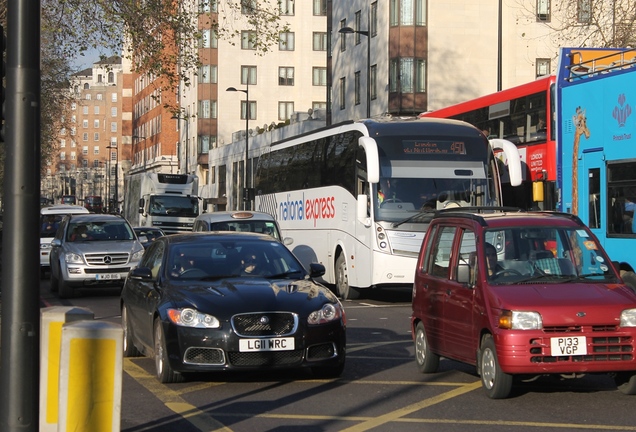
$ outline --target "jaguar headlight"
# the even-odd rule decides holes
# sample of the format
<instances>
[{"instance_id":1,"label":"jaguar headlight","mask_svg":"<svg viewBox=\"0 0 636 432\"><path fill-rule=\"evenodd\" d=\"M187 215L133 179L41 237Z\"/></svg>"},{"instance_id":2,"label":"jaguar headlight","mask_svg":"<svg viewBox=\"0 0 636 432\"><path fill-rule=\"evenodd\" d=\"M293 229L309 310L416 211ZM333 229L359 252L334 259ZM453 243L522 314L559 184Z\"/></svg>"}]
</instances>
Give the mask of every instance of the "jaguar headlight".
<instances>
[{"instance_id":1,"label":"jaguar headlight","mask_svg":"<svg viewBox=\"0 0 636 432\"><path fill-rule=\"evenodd\" d=\"M168 311L168 316L171 322L179 326L198 328L220 328L220 321L215 317L211 315L203 313L191 308L177 309L170 308Z\"/></svg>"},{"instance_id":2,"label":"jaguar headlight","mask_svg":"<svg viewBox=\"0 0 636 432\"><path fill-rule=\"evenodd\" d=\"M323 305L321 309L314 311L309 314L308 320L308 324L313 325L322 324L334 321L343 318L344 314L341 305L332 303L328 303Z\"/></svg>"}]
</instances>

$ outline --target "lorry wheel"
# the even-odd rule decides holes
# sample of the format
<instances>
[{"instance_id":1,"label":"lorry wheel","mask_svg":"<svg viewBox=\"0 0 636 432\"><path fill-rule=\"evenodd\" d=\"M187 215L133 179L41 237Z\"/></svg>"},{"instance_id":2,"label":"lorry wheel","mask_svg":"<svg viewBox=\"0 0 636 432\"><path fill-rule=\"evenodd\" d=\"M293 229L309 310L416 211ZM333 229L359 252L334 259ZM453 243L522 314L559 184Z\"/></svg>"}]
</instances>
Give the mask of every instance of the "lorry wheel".
<instances>
[{"instance_id":1,"label":"lorry wheel","mask_svg":"<svg viewBox=\"0 0 636 432\"><path fill-rule=\"evenodd\" d=\"M349 286L348 277L347 265L345 256L341 253L338 257L336 261L336 266L335 270L336 276L336 287L337 295L343 300L352 299L356 299L359 297L359 293L356 289Z\"/></svg>"}]
</instances>

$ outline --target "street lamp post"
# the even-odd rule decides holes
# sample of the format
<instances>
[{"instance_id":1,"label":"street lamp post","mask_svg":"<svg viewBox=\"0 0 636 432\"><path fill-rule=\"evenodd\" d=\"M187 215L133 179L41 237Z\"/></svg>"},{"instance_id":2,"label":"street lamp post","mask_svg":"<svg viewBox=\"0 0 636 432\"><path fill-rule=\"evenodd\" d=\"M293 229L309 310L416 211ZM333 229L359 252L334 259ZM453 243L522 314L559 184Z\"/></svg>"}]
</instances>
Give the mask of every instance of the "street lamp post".
<instances>
[{"instance_id":1,"label":"street lamp post","mask_svg":"<svg viewBox=\"0 0 636 432\"><path fill-rule=\"evenodd\" d=\"M249 89L249 77L247 77L246 84L246 89L244 90L233 87L229 87L226 91L239 92L244 92L246 95L246 107L245 116L246 120L245 125L245 153L244 176L244 191L243 198L244 210L248 210L249 187L248 180L248 171L249 149L249 122L250 112Z\"/></svg>"},{"instance_id":2,"label":"street lamp post","mask_svg":"<svg viewBox=\"0 0 636 432\"><path fill-rule=\"evenodd\" d=\"M371 76L370 53L370 31L355 30L350 27L344 27L339 29L339 33L346 34L350 34L354 33L356 34L360 34L367 37L367 110L366 114L367 118L371 117L371 107L370 103L371 99L371 85L370 80ZM370 21L369 24L370 27Z\"/></svg>"},{"instance_id":3,"label":"street lamp post","mask_svg":"<svg viewBox=\"0 0 636 432\"><path fill-rule=\"evenodd\" d=\"M115 172L115 183L114 198L115 210L118 214L119 207L118 206L118 145L117 144L113 145L107 146L108 149L116 149Z\"/></svg>"},{"instance_id":4,"label":"street lamp post","mask_svg":"<svg viewBox=\"0 0 636 432\"><path fill-rule=\"evenodd\" d=\"M139 140L144 140L144 153L143 162L144 170L145 172L146 162L146 148L145 143L146 137L144 136L133 135L132 137L134 141L136 139L138 145ZM137 150L137 146L135 146L135 150Z\"/></svg>"},{"instance_id":5,"label":"street lamp post","mask_svg":"<svg viewBox=\"0 0 636 432\"><path fill-rule=\"evenodd\" d=\"M185 161L184 168L185 174L189 174L189 165L188 161L189 157L189 115L186 109L183 117L179 115L174 115L171 117L172 119L183 120L185 121L185 133L186 137L185 142ZM179 130L181 130L180 128L179 126Z\"/></svg>"}]
</instances>

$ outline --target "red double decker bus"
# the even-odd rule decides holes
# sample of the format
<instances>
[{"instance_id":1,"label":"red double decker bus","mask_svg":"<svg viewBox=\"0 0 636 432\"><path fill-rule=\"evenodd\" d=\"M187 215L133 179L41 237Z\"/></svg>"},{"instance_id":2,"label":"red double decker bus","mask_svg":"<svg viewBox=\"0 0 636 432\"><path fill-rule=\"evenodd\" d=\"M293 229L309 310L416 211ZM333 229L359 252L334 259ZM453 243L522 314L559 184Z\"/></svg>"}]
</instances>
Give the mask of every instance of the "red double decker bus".
<instances>
[{"instance_id":1,"label":"red double decker bus","mask_svg":"<svg viewBox=\"0 0 636 432\"><path fill-rule=\"evenodd\" d=\"M518 147L522 162L523 182L521 186L513 188L503 183L503 204L527 209L536 208L551 210L555 208L556 163L555 98L555 76L546 76L532 82L441 109L420 114L420 117L430 117L459 119L474 125L483 131L490 139L501 138L511 141Z\"/></svg>"}]
</instances>

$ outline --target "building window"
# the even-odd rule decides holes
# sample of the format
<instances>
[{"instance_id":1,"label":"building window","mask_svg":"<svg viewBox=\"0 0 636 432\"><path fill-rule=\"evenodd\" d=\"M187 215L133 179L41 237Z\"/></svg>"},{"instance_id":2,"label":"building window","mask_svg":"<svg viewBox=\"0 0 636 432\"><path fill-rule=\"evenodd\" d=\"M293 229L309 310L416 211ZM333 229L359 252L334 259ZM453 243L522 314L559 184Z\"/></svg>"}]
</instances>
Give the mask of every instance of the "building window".
<instances>
[{"instance_id":1,"label":"building window","mask_svg":"<svg viewBox=\"0 0 636 432\"><path fill-rule=\"evenodd\" d=\"M87 100L91 100L91 95L92 94L88 93L85 95L85 99Z\"/></svg>"},{"instance_id":2,"label":"building window","mask_svg":"<svg viewBox=\"0 0 636 432\"><path fill-rule=\"evenodd\" d=\"M398 59L391 59L389 70L389 92L396 92L409 93L420 92L425 92L426 72L426 62L422 59L404 58Z\"/></svg>"},{"instance_id":3,"label":"building window","mask_svg":"<svg viewBox=\"0 0 636 432\"><path fill-rule=\"evenodd\" d=\"M75 152L71 152L71 160L76 160L76 154Z\"/></svg>"},{"instance_id":4,"label":"building window","mask_svg":"<svg viewBox=\"0 0 636 432\"><path fill-rule=\"evenodd\" d=\"M551 70L551 60L548 58L537 58L536 61L536 77L539 77L549 75Z\"/></svg>"},{"instance_id":5,"label":"building window","mask_svg":"<svg viewBox=\"0 0 636 432\"><path fill-rule=\"evenodd\" d=\"M257 66L241 66L241 84L246 85L257 85Z\"/></svg>"},{"instance_id":6,"label":"building window","mask_svg":"<svg viewBox=\"0 0 636 432\"><path fill-rule=\"evenodd\" d=\"M111 117L117 117L117 109L116 107L112 107L111 110Z\"/></svg>"},{"instance_id":7,"label":"building window","mask_svg":"<svg viewBox=\"0 0 636 432\"><path fill-rule=\"evenodd\" d=\"M370 69L370 95L372 100L378 99L377 98L377 65L372 65Z\"/></svg>"},{"instance_id":8,"label":"building window","mask_svg":"<svg viewBox=\"0 0 636 432\"><path fill-rule=\"evenodd\" d=\"M252 31L242 31L241 34L241 48L245 50L255 50L255 44L256 32Z\"/></svg>"},{"instance_id":9,"label":"building window","mask_svg":"<svg viewBox=\"0 0 636 432\"><path fill-rule=\"evenodd\" d=\"M373 37L377 36L377 30L378 26L377 19L377 11L378 7L377 2L377 1L371 4L370 17L370 33L371 37Z\"/></svg>"},{"instance_id":10,"label":"building window","mask_svg":"<svg viewBox=\"0 0 636 432\"><path fill-rule=\"evenodd\" d=\"M284 51L294 51L295 47L295 32L281 32L279 42L279 50Z\"/></svg>"},{"instance_id":11,"label":"building window","mask_svg":"<svg viewBox=\"0 0 636 432\"><path fill-rule=\"evenodd\" d=\"M294 84L294 67L279 67L279 85L286 86L293 86Z\"/></svg>"},{"instance_id":12,"label":"building window","mask_svg":"<svg viewBox=\"0 0 636 432\"><path fill-rule=\"evenodd\" d=\"M82 149L82 154L84 155L88 155L88 146L83 146Z\"/></svg>"},{"instance_id":13,"label":"building window","mask_svg":"<svg viewBox=\"0 0 636 432\"><path fill-rule=\"evenodd\" d=\"M340 81L339 96L339 106L342 111L346 108L345 99L346 94L345 93L346 78L342 77L339 81Z\"/></svg>"},{"instance_id":14,"label":"building window","mask_svg":"<svg viewBox=\"0 0 636 432\"><path fill-rule=\"evenodd\" d=\"M97 132L95 133L94 134L94 141L99 141L99 133Z\"/></svg>"},{"instance_id":15,"label":"building window","mask_svg":"<svg viewBox=\"0 0 636 432\"><path fill-rule=\"evenodd\" d=\"M316 16L326 16L327 12L327 0L313 0L313 15Z\"/></svg>"},{"instance_id":16,"label":"building window","mask_svg":"<svg viewBox=\"0 0 636 432\"><path fill-rule=\"evenodd\" d=\"M97 129L101 128L100 127L100 121L97 119L94 120L94 125L93 127Z\"/></svg>"},{"instance_id":17,"label":"building window","mask_svg":"<svg viewBox=\"0 0 636 432\"><path fill-rule=\"evenodd\" d=\"M313 80L312 84L315 86L326 86L327 84L327 69L324 67L314 67L313 70Z\"/></svg>"},{"instance_id":18,"label":"building window","mask_svg":"<svg viewBox=\"0 0 636 432\"><path fill-rule=\"evenodd\" d=\"M294 111L294 103L292 102L279 102L278 107L278 113L279 111L278 119L282 121L289 120Z\"/></svg>"},{"instance_id":19,"label":"building window","mask_svg":"<svg viewBox=\"0 0 636 432\"><path fill-rule=\"evenodd\" d=\"M390 14L389 21L390 26L395 26L399 25L408 26L414 26L412 25L422 26L426 24L426 0L390 0L389 11Z\"/></svg>"},{"instance_id":20,"label":"building window","mask_svg":"<svg viewBox=\"0 0 636 432\"><path fill-rule=\"evenodd\" d=\"M103 97L102 93L98 93L96 96L96 100L97 100L101 101L103 98Z\"/></svg>"},{"instance_id":21,"label":"building window","mask_svg":"<svg viewBox=\"0 0 636 432\"><path fill-rule=\"evenodd\" d=\"M76 128L74 127L72 127L70 132L71 136L75 136L77 132L76 133Z\"/></svg>"},{"instance_id":22,"label":"building window","mask_svg":"<svg viewBox=\"0 0 636 432\"><path fill-rule=\"evenodd\" d=\"M294 8L295 0L279 0L280 15L289 16L293 16L295 13Z\"/></svg>"},{"instance_id":23,"label":"building window","mask_svg":"<svg viewBox=\"0 0 636 432\"><path fill-rule=\"evenodd\" d=\"M354 75L354 95L355 93L354 99L355 105L359 105L361 97L360 92L361 83L360 80L360 72L356 71Z\"/></svg>"},{"instance_id":24,"label":"building window","mask_svg":"<svg viewBox=\"0 0 636 432\"><path fill-rule=\"evenodd\" d=\"M83 106L82 110L83 114L88 115L89 113L89 107L87 106Z\"/></svg>"},{"instance_id":25,"label":"building window","mask_svg":"<svg viewBox=\"0 0 636 432\"><path fill-rule=\"evenodd\" d=\"M118 161L117 160L117 154L116 150L110 152L110 160L114 162ZM115 146L116 148L116 145Z\"/></svg>"},{"instance_id":26,"label":"building window","mask_svg":"<svg viewBox=\"0 0 636 432\"><path fill-rule=\"evenodd\" d=\"M591 22L592 4L592 0L578 0L577 19L579 23L587 24Z\"/></svg>"},{"instance_id":27,"label":"building window","mask_svg":"<svg viewBox=\"0 0 636 432\"><path fill-rule=\"evenodd\" d=\"M114 74L113 72L109 72L108 75L108 83L114 83Z\"/></svg>"},{"instance_id":28,"label":"building window","mask_svg":"<svg viewBox=\"0 0 636 432\"><path fill-rule=\"evenodd\" d=\"M202 65L198 71L198 83L217 83L217 77L218 79L217 70L217 65Z\"/></svg>"},{"instance_id":29,"label":"building window","mask_svg":"<svg viewBox=\"0 0 636 432\"><path fill-rule=\"evenodd\" d=\"M198 4L199 12L200 13L208 13L212 12L215 13L218 11L217 0L199 0Z\"/></svg>"},{"instance_id":30,"label":"building window","mask_svg":"<svg viewBox=\"0 0 636 432\"><path fill-rule=\"evenodd\" d=\"M257 0L241 0L241 13L244 15L251 15L255 13L256 11L256 6Z\"/></svg>"},{"instance_id":31,"label":"building window","mask_svg":"<svg viewBox=\"0 0 636 432\"><path fill-rule=\"evenodd\" d=\"M312 107L313 111L320 110L326 110L327 107L327 103L325 102L312 102Z\"/></svg>"},{"instance_id":32,"label":"building window","mask_svg":"<svg viewBox=\"0 0 636 432\"><path fill-rule=\"evenodd\" d=\"M82 166L83 168L87 168L88 166L88 160L86 159L82 159ZM85 171L84 174L84 179L88 178L87 177L87 173Z\"/></svg>"},{"instance_id":33,"label":"building window","mask_svg":"<svg viewBox=\"0 0 636 432\"><path fill-rule=\"evenodd\" d=\"M66 158L66 152L62 151L61 153L60 151L60 158L61 160L65 160Z\"/></svg>"},{"instance_id":34,"label":"building window","mask_svg":"<svg viewBox=\"0 0 636 432\"><path fill-rule=\"evenodd\" d=\"M111 97L111 101L113 102L117 102L118 98L118 97L117 93L112 93Z\"/></svg>"},{"instance_id":35,"label":"building window","mask_svg":"<svg viewBox=\"0 0 636 432\"><path fill-rule=\"evenodd\" d=\"M99 160L95 159L94 161L93 159L93 168L98 168L99 166Z\"/></svg>"},{"instance_id":36,"label":"building window","mask_svg":"<svg viewBox=\"0 0 636 432\"><path fill-rule=\"evenodd\" d=\"M111 132L117 132L117 124L118 126L117 122L111 122Z\"/></svg>"},{"instance_id":37,"label":"building window","mask_svg":"<svg viewBox=\"0 0 636 432\"><path fill-rule=\"evenodd\" d=\"M89 124L87 119L83 119L85 120L82 120L82 127L84 128L88 128Z\"/></svg>"},{"instance_id":38,"label":"building window","mask_svg":"<svg viewBox=\"0 0 636 432\"><path fill-rule=\"evenodd\" d=\"M339 33L340 35L340 50L341 52L345 52L346 50L346 34L344 33ZM346 27L346 20L341 20L340 23L340 29Z\"/></svg>"},{"instance_id":39,"label":"building window","mask_svg":"<svg viewBox=\"0 0 636 432\"><path fill-rule=\"evenodd\" d=\"M218 48L218 38L216 32L212 30L208 29L204 29L201 34L201 38L199 40L199 48L203 49L206 48Z\"/></svg>"},{"instance_id":40,"label":"building window","mask_svg":"<svg viewBox=\"0 0 636 432\"><path fill-rule=\"evenodd\" d=\"M249 101L249 120L256 120L257 106L255 101ZM241 119L245 120L246 118L246 114L247 102L242 100L241 105Z\"/></svg>"},{"instance_id":41,"label":"building window","mask_svg":"<svg viewBox=\"0 0 636 432\"><path fill-rule=\"evenodd\" d=\"M537 0L536 6L537 10L537 21L550 22L551 18L550 17L550 0Z\"/></svg>"},{"instance_id":42,"label":"building window","mask_svg":"<svg viewBox=\"0 0 636 432\"><path fill-rule=\"evenodd\" d=\"M61 139L60 142L60 148L65 148L66 146L66 141L65 139Z\"/></svg>"},{"instance_id":43,"label":"building window","mask_svg":"<svg viewBox=\"0 0 636 432\"><path fill-rule=\"evenodd\" d=\"M82 138L83 141L88 141L88 133L84 132L86 133L83 133Z\"/></svg>"},{"instance_id":44,"label":"building window","mask_svg":"<svg viewBox=\"0 0 636 432\"><path fill-rule=\"evenodd\" d=\"M95 105L94 108L94 113L95 115L99 115L100 113L100 107L99 105Z\"/></svg>"},{"instance_id":45,"label":"building window","mask_svg":"<svg viewBox=\"0 0 636 432\"><path fill-rule=\"evenodd\" d=\"M214 100L199 100L198 115L199 118L217 118L217 102Z\"/></svg>"},{"instance_id":46,"label":"building window","mask_svg":"<svg viewBox=\"0 0 636 432\"><path fill-rule=\"evenodd\" d=\"M326 51L327 49L327 33L325 32L313 32L313 50L316 51Z\"/></svg>"},{"instance_id":47,"label":"building window","mask_svg":"<svg viewBox=\"0 0 636 432\"><path fill-rule=\"evenodd\" d=\"M99 146L94 146L94 153L92 154L97 155L99 155L99 150L100 150Z\"/></svg>"},{"instance_id":48,"label":"building window","mask_svg":"<svg viewBox=\"0 0 636 432\"><path fill-rule=\"evenodd\" d=\"M356 11L354 17L354 21L355 25L354 29L359 32L361 28L361 11ZM361 42L361 37L360 33L354 33L354 39L355 45L359 45Z\"/></svg>"}]
</instances>

